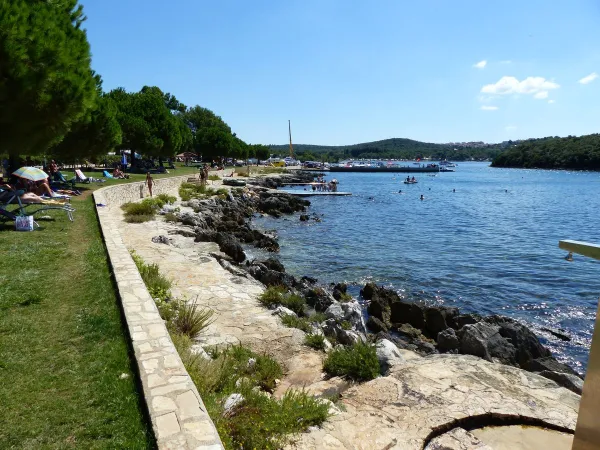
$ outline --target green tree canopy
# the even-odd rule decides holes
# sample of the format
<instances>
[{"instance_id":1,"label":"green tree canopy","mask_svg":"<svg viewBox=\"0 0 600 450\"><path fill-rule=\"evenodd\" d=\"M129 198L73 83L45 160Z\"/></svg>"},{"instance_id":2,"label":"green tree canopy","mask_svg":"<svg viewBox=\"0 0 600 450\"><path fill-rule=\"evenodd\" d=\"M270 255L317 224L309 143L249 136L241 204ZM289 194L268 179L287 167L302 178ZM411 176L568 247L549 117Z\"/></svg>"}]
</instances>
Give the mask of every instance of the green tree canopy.
<instances>
[{"instance_id":1,"label":"green tree canopy","mask_svg":"<svg viewBox=\"0 0 600 450\"><path fill-rule=\"evenodd\" d=\"M193 135L193 147L196 152L200 154L206 159L213 159L222 156L226 156L230 155L234 142L234 137L229 126L218 116L208 109L199 106L195 106L187 110L184 116L192 131Z\"/></svg>"},{"instance_id":2,"label":"green tree canopy","mask_svg":"<svg viewBox=\"0 0 600 450\"><path fill-rule=\"evenodd\" d=\"M123 133L123 138L120 148L133 150L146 156L155 157L172 157L185 145L191 145L191 133L185 124L183 114L171 111L170 107L185 108L171 94L165 94L157 87L144 86L139 93L127 93L123 88L118 88L107 94L116 103L118 110L117 117Z\"/></svg>"},{"instance_id":3,"label":"green tree canopy","mask_svg":"<svg viewBox=\"0 0 600 450\"><path fill-rule=\"evenodd\" d=\"M93 107L96 96L96 88L90 66L90 48L85 32L81 27L85 19L82 8L75 0L45 1L11 0L0 2L0 130L0 152L12 155L44 153L51 145L58 143L74 124L84 116L87 110Z\"/></svg>"},{"instance_id":4,"label":"green tree canopy","mask_svg":"<svg viewBox=\"0 0 600 450\"><path fill-rule=\"evenodd\" d=\"M122 142L122 133L117 118L117 108L115 102L103 93L101 87L101 78L96 74L97 92L97 97L94 108L87 113L81 121L73 125L71 129L61 142L49 150L50 155L63 161L75 161L84 158L94 159L112 150Z\"/></svg>"}]
</instances>

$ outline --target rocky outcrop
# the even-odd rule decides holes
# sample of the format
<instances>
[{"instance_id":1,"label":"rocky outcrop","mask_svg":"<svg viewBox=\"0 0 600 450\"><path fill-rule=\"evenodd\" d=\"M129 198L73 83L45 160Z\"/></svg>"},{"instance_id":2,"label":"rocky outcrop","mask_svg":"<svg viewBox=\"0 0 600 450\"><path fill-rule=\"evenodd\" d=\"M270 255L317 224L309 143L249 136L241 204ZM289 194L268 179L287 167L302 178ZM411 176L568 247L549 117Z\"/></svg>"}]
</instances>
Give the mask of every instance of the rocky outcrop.
<instances>
[{"instance_id":1,"label":"rocky outcrop","mask_svg":"<svg viewBox=\"0 0 600 450\"><path fill-rule=\"evenodd\" d=\"M487 317L483 317L477 314L460 314L459 308L443 306L428 306L421 303L408 301L393 291L368 282L361 290L362 299L369 300L367 310L370 316L367 322L368 329L376 333L392 331L395 345L425 354L438 352L449 353L458 353L477 356L486 360L516 366L532 372L544 372L561 373L578 376L574 370L556 360L533 332L526 326L510 318L496 315Z\"/></svg>"}]
</instances>

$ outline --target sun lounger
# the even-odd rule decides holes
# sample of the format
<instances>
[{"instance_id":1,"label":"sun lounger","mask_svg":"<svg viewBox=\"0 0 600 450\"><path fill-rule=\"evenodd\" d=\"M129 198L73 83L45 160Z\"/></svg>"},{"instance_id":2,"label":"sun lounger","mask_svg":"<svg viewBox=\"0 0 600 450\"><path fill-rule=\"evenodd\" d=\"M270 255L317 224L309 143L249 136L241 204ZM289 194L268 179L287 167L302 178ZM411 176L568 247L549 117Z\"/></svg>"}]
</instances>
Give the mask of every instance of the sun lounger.
<instances>
[{"instance_id":1,"label":"sun lounger","mask_svg":"<svg viewBox=\"0 0 600 450\"><path fill-rule=\"evenodd\" d=\"M83 173L80 169L76 169L75 172L76 176L76 180L79 182L86 183L90 183L91 181L87 176L83 174Z\"/></svg>"},{"instance_id":2,"label":"sun lounger","mask_svg":"<svg viewBox=\"0 0 600 450\"><path fill-rule=\"evenodd\" d=\"M72 213L76 210L67 202L70 201L70 197L66 196L59 198L52 197L42 201L41 203L25 203L21 201L21 197L25 192L22 190L12 190L0 188L0 192L8 192L10 195L0 203L0 207L5 211L9 212L16 215L27 216L32 216L42 211L51 210L58 210L65 211L70 221L74 220ZM11 205L18 205L18 208L11 211L6 210L6 206ZM36 208L32 210L31 208Z\"/></svg>"}]
</instances>

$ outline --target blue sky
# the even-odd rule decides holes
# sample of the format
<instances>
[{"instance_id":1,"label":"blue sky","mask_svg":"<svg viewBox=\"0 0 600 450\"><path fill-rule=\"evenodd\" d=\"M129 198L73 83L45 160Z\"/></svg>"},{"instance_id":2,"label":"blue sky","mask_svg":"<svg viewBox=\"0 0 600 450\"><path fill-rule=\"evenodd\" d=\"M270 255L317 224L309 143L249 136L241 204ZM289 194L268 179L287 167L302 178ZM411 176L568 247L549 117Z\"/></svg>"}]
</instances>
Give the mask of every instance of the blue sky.
<instances>
[{"instance_id":1,"label":"blue sky","mask_svg":"<svg viewBox=\"0 0 600 450\"><path fill-rule=\"evenodd\" d=\"M348 0L211 0L83 0L87 29L93 55L93 68L103 76L105 91L120 86L135 92L145 85L156 85L188 105L202 105L220 115L242 139L249 143L280 144L287 141L287 120L291 118L294 143L338 145L401 137L431 142L472 141L499 142L504 140L555 135L563 136L600 132L600 79L594 79L600 68L600 2L589 0L553 2L535 0L492 2L477 0L362 1Z\"/></svg>"}]
</instances>

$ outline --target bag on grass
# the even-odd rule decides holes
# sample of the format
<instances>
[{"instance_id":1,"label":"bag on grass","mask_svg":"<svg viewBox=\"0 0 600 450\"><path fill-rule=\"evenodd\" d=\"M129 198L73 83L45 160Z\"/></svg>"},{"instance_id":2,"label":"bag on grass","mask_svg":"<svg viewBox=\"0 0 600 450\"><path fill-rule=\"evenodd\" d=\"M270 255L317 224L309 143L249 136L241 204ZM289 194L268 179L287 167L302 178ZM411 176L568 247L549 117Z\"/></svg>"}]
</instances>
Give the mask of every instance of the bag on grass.
<instances>
[{"instance_id":1,"label":"bag on grass","mask_svg":"<svg viewBox=\"0 0 600 450\"><path fill-rule=\"evenodd\" d=\"M34 229L34 223L33 216L17 216L15 219L15 225L16 231L33 231Z\"/></svg>"}]
</instances>

